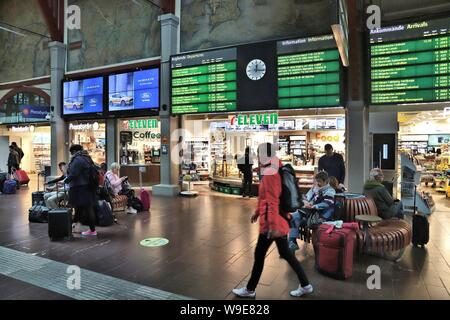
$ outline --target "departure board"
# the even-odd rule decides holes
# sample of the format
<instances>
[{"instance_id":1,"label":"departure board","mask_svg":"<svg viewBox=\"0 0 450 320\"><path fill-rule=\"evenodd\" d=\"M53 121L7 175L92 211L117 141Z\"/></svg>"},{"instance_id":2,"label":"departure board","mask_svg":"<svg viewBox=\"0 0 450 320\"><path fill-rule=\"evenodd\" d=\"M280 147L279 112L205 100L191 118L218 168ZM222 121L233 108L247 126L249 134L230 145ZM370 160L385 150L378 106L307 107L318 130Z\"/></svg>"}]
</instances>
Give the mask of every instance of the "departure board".
<instances>
[{"instance_id":1,"label":"departure board","mask_svg":"<svg viewBox=\"0 0 450 320\"><path fill-rule=\"evenodd\" d=\"M339 53L334 39L332 35L325 35L327 36L314 37L283 41L279 41L277 45L278 63L278 96L279 108L283 109L290 108L300 108L321 107L340 106L341 102L340 95L340 74L341 66Z\"/></svg>"},{"instance_id":2,"label":"departure board","mask_svg":"<svg viewBox=\"0 0 450 320\"><path fill-rule=\"evenodd\" d=\"M372 104L399 104L423 102L431 102L450 101L450 27L450 20L446 19L427 21L394 26L372 30L370 34L370 95Z\"/></svg>"},{"instance_id":3,"label":"departure board","mask_svg":"<svg viewBox=\"0 0 450 320\"><path fill-rule=\"evenodd\" d=\"M237 103L237 80L236 71L237 67L236 56L236 47L227 49L188 54L173 56L171 59L171 84L172 92L171 97L173 114L203 113L235 111Z\"/></svg>"}]
</instances>

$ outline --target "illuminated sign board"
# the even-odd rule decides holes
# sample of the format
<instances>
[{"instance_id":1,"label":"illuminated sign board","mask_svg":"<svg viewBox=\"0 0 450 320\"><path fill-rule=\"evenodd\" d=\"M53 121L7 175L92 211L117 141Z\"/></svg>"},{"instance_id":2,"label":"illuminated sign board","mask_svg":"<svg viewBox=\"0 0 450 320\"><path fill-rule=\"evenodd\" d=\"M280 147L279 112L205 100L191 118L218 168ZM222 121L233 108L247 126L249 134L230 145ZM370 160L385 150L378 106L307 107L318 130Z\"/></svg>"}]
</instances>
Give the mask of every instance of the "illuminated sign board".
<instances>
[{"instance_id":1,"label":"illuminated sign board","mask_svg":"<svg viewBox=\"0 0 450 320\"><path fill-rule=\"evenodd\" d=\"M446 101L450 100L450 22L447 18L438 20L406 24L371 30L370 35L370 90L371 104L397 104Z\"/></svg>"}]
</instances>

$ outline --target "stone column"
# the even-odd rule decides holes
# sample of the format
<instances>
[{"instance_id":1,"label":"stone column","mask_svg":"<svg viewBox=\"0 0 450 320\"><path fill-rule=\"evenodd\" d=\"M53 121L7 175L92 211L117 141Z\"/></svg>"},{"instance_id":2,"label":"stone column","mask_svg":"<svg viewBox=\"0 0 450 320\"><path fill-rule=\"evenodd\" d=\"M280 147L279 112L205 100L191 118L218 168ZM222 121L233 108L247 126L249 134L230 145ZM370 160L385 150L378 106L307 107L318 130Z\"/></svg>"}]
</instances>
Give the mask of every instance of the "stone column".
<instances>
[{"instance_id":1,"label":"stone column","mask_svg":"<svg viewBox=\"0 0 450 320\"><path fill-rule=\"evenodd\" d=\"M370 152L369 133L369 112L363 101L349 101L346 110L346 153L347 157L346 166L347 177L346 179L349 191L357 193L362 193L364 183L370 170L370 161L369 156Z\"/></svg>"},{"instance_id":2,"label":"stone column","mask_svg":"<svg viewBox=\"0 0 450 320\"><path fill-rule=\"evenodd\" d=\"M170 84L170 55L178 53L178 32L179 18L172 14L165 14L158 17L161 24L161 46L160 89L160 107L161 143L161 160L160 158L161 181L159 185L153 186L153 195L173 196L178 195L179 191L178 181L179 169L179 163L171 156L172 149L176 147L177 141L172 141L171 136L172 132L178 128L178 122L176 117L171 117Z\"/></svg>"},{"instance_id":3,"label":"stone column","mask_svg":"<svg viewBox=\"0 0 450 320\"><path fill-rule=\"evenodd\" d=\"M117 120L115 119L107 119L106 122L106 162L109 168L110 164L114 162L118 162L117 151L117 133L118 135Z\"/></svg>"},{"instance_id":4,"label":"stone column","mask_svg":"<svg viewBox=\"0 0 450 320\"><path fill-rule=\"evenodd\" d=\"M58 163L62 161L68 162L68 134L66 124L61 117L62 107L62 81L65 71L66 47L63 43L55 41L49 43L51 72L51 105L53 108L53 116L51 120L51 175L58 175Z\"/></svg>"}]
</instances>

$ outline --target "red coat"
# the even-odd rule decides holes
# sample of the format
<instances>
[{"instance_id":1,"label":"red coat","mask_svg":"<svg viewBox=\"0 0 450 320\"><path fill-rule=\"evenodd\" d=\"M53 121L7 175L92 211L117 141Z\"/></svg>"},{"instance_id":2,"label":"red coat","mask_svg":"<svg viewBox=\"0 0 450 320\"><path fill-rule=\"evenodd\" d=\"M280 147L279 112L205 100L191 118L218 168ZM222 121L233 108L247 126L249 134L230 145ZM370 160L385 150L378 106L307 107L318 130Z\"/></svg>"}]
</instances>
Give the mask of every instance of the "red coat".
<instances>
[{"instance_id":1,"label":"red coat","mask_svg":"<svg viewBox=\"0 0 450 320\"><path fill-rule=\"evenodd\" d=\"M255 213L259 215L260 233L265 233L276 230L283 235L287 235L289 232L289 225L286 219L282 217L279 213L280 196L282 191L281 180L278 170L282 165L280 160L276 157L273 157L270 162L262 166L262 172L263 176L259 186L258 197L258 204Z\"/></svg>"}]
</instances>

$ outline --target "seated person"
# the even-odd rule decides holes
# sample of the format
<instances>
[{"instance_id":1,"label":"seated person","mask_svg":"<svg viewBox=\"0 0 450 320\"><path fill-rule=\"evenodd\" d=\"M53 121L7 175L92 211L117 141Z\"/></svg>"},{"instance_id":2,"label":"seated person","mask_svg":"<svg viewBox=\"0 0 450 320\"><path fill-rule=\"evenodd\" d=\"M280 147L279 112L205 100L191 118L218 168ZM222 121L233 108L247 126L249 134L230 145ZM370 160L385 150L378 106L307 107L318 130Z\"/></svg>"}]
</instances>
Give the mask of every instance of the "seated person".
<instances>
[{"instance_id":1,"label":"seated person","mask_svg":"<svg viewBox=\"0 0 450 320\"><path fill-rule=\"evenodd\" d=\"M131 200L134 195L132 189L124 189L123 185L127 184L128 177L124 176L119 178L118 173L119 175L120 165L117 163L111 163L110 170L106 172L105 177L105 185L106 189L109 189L113 196L122 195L126 195L128 198L128 206L127 213L136 214L138 211L131 206Z\"/></svg>"},{"instance_id":2,"label":"seated person","mask_svg":"<svg viewBox=\"0 0 450 320\"><path fill-rule=\"evenodd\" d=\"M50 209L55 209L59 208L58 203L61 199L68 200L68 190L69 186L66 183L66 190L64 190L63 182L66 178L67 170L67 166L65 162L61 162L57 165L62 173L63 174L59 177L46 183L47 189L51 192L45 192L44 197L45 205ZM56 186L48 186L54 184Z\"/></svg>"},{"instance_id":3,"label":"seated person","mask_svg":"<svg viewBox=\"0 0 450 320\"><path fill-rule=\"evenodd\" d=\"M296 241L299 235L299 227L305 222L307 217L314 212L319 212L320 219L327 220L331 220L334 210L334 201L335 191L329 184L328 174L323 171L316 174L315 178L314 185L308 192L304 201L304 207L293 214L290 223L291 228L289 235L289 247L293 252L299 248Z\"/></svg>"},{"instance_id":4,"label":"seated person","mask_svg":"<svg viewBox=\"0 0 450 320\"><path fill-rule=\"evenodd\" d=\"M346 191L344 187L340 184L336 177L332 176L329 179L329 183L331 187L335 190L336 193L344 193Z\"/></svg>"},{"instance_id":5,"label":"seated person","mask_svg":"<svg viewBox=\"0 0 450 320\"><path fill-rule=\"evenodd\" d=\"M398 218L402 219L404 218L402 202L394 199L386 188L382 183L384 176L382 170L378 168L375 168L370 171L369 180L365 184L363 193L364 195L373 199L376 205L378 211L378 215L383 219Z\"/></svg>"},{"instance_id":6,"label":"seated person","mask_svg":"<svg viewBox=\"0 0 450 320\"><path fill-rule=\"evenodd\" d=\"M104 178L107 171L107 165L106 163L102 163L100 164L99 173L99 185L102 186L104 185Z\"/></svg>"}]
</instances>

